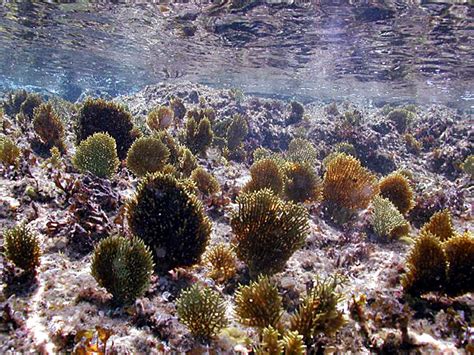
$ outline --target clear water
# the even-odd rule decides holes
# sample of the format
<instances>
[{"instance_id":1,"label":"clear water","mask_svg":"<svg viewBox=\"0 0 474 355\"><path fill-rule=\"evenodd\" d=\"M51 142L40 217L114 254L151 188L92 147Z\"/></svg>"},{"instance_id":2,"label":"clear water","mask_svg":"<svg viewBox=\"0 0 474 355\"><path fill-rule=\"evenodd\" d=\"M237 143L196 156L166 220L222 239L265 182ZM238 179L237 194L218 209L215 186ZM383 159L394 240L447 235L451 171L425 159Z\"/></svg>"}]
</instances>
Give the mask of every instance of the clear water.
<instances>
[{"instance_id":1,"label":"clear water","mask_svg":"<svg viewBox=\"0 0 474 355\"><path fill-rule=\"evenodd\" d=\"M410 101L422 104L439 103L466 109L473 108L474 49L474 7L472 1L429 1L423 0L351 1L347 0L275 1L224 0L220 2L176 2L117 4L105 2L93 4L83 1L68 4L27 2L15 3L3 2L0 6L0 90L22 87L55 93L72 100L83 94L108 94L112 96L140 90L143 86L163 81L187 81L203 83L218 87L237 87L248 93L295 98L305 101L346 99L376 103L391 101Z\"/></svg>"}]
</instances>

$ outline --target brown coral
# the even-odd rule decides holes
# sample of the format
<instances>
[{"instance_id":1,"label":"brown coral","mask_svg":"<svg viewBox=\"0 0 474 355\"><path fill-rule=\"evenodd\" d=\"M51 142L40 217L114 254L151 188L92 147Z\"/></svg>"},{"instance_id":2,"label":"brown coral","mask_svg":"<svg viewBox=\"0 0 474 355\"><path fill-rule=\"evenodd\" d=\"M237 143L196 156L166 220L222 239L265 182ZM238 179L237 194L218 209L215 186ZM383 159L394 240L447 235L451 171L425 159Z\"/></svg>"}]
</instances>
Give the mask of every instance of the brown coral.
<instances>
[{"instance_id":1,"label":"brown coral","mask_svg":"<svg viewBox=\"0 0 474 355\"><path fill-rule=\"evenodd\" d=\"M54 146L64 152L64 125L54 110L50 103L45 103L35 108L33 116L33 127L35 132L44 146L49 149Z\"/></svg>"},{"instance_id":2,"label":"brown coral","mask_svg":"<svg viewBox=\"0 0 474 355\"><path fill-rule=\"evenodd\" d=\"M414 204L413 190L412 189L409 181L402 173L398 172L394 172L385 177L381 180L379 184L380 190L380 194L384 197L388 199L396 206L400 213L405 214L413 208Z\"/></svg>"},{"instance_id":3,"label":"brown coral","mask_svg":"<svg viewBox=\"0 0 474 355\"><path fill-rule=\"evenodd\" d=\"M277 195L281 194L283 189L284 183L284 177L280 168L276 162L272 159L263 159L254 163L250 169L251 180L243 187L242 192L251 192L260 190L266 188L270 189L273 193Z\"/></svg>"},{"instance_id":4,"label":"brown coral","mask_svg":"<svg viewBox=\"0 0 474 355\"><path fill-rule=\"evenodd\" d=\"M428 222L422 227L421 232L427 232L432 234L438 238L442 242L446 241L455 235L455 232L452 225L452 220L450 211L447 209L434 213Z\"/></svg>"},{"instance_id":5,"label":"brown coral","mask_svg":"<svg viewBox=\"0 0 474 355\"><path fill-rule=\"evenodd\" d=\"M158 131L167 129L172 123L174 118L174 114L173 110L168 107L164 106L159 106L149 112L146 122L148 126L151 130Z\"/></svg>"},{"instance_id":6,"label":"brown coral","mask_svg":"<svg viewBox=\"0 0 474 355\"><path fill-rule=\"evenodd\" d=\"M286 172L286 181L284 189L284 194L287 199L296 202L318 202L321 198L322 186L322 182L320 178L316 173L311 165L302 163L293 163L288 168Z\"/></svg>"},{"instance_id":7,"label":"brown coral","mask_svg":"<svg viewBox=\"0 0 474 355\"><path fill-rule=\"evenodd\" d=\"M233 277L236 273L236 256L232 248L223 243L220 243L210 247L208 251L204 254L203 258L206 264L207 264L212 268L208 276L220 283L224 283Z\"/></svg>"},{"instance_id":8,"label":"brown coral","mask_svg":"<svg viewBox=\"0 0 474 355\"><path fill-rule=\"evenodd\" d=\"M448 285L447 289L449 294L458 295L474 291L474 238L471 233L467 232L465 234L452 237L444 244L448 265Z\"/></svg>"}]
</instances>

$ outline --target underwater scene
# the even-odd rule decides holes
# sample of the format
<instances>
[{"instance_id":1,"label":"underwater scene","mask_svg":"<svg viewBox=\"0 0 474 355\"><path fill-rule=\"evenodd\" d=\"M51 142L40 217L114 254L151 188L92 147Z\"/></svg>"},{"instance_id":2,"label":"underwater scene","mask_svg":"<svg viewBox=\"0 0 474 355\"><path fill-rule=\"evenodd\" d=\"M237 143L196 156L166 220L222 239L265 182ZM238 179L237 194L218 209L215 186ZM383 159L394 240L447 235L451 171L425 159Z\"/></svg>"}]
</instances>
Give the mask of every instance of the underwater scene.
<instances>
[{"instance_id":1,"label":"underwater scene","mask_svg":"<svg viewBox=\"0 0 474 355\"><path fill-rule=\"evenodd\" d=\"M474 189L474 5L473 1L385 0L211 0L135 2L105 1L2 1L0 8L0 354L8 354L359 354L474 354L474 242L473 227Z\"/></svg>"}]
</instances>

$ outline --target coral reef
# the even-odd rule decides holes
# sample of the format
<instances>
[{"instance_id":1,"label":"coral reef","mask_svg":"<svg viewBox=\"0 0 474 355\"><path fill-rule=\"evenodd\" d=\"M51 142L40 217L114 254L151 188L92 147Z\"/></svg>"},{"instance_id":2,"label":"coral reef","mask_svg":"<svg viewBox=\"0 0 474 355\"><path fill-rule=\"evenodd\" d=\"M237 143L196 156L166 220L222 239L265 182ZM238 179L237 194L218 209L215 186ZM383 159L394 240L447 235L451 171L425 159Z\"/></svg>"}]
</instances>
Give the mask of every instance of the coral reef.
<instances>
[{"instance_id":1,"label":"coral reef","mask_svg":"<svg viewBox=\"0 0 474 355\"><path fill-rule=\"evenodd\" d=\"M116 151L116 144L114 138L106 133L95 133L80 143L73 158L73 164L80 172L89 172L101 178L109 178L113 176L117 170L120 162L119 162Z\"/></svg>"},{"instance_id":2,"label":"coral reef","mask_svg":"<svg viewBox=\"0 0 474 355\"><path fill-rule=\"evenodd\" d=\"M53 147L57 147L61 151L65 151L64 138L65 135L64 130L64 125L50 103L42 104L34 109L33 120L33 127L35 132L39 138L40 141L48 150Z\"/></svg>"},{"instance_id":3,"label":"coral reef","mask_svg":"<svg viewBox=\"0 0 474 355\"><path fill-rule=\"evenodd\" d=\"M238 199L238 209L232 214L231 226L235 236L236 252L238 257L246 263L252 275L265 274L271 274L281 271L292 254L304 244L308 231L308 214L304 207L295 204L291 202L284 202L277 197L267 188L256 192L241 194Z\"/></svg>"},{"instance_id":4,"label":"coral reef","mask_svg":"<svg viewBox=\"0 0 474 355\"><path fill-rule=\"evenodd\" d=\"M201 193L206 196L209 196L216 193L220 191L220 186L216 178L210 173L201 167L197 167L197 168L193 170L190 177L194 182Z\"/></svg>"},{"instance_id":5,"label":"coral reef","mask_svg":"<svg viewBox=\"0 0 474 355\"><path fill-rule=\"evenodd\" d=\"M236 256L232 248L227 245L223 243L221 243L214 245L209 247L209 248L204 255L203 258L206 264L210 266L209 276L217 282L220 283L224 283L235 276L237 271L236 266Z\"/></svg>"},{"instance_id":6,"label":"coral reef","mask_svg":"<svg viewBox=\"0 0 474 355\"><path fill-rule=\"evenodd\" d=\"M374 231L380 238L394 239L408 234L409 230L409 225L403 216L390 200L377 195L372 201L373 209L373 213L371 221Z\"/></svg>"},{"instance_id":7,"label":"coral reef","mask_svg":"<svg viewBox=\"0 0 474 355\"><path fill-rule=\"evenodd\" d=\"M431 291L438 291L443 290L447 278L446 271L447 265L446 256L441 243L437 237L428 232L424 232L419 235L408 256L406 262L408 270L402 279L402 284L407 293L417 295Z\"/></svg>"},{"instance_id":8,"label":"coral reef","mask_svg":"<svg viewBox=\"0 0 474 355\"><path fill-rule=\"evenodd\" d=\"M414 206L414 194L409 181L401 172L394 172L383 178L381 180L379 184L380 192L381 196L386 198L391 201L400 212L400 213L404 215L410 211Z\"/></svg>"},{"instance_id":9,"label":"coral reef","mask_svg":"<svg viewBox=\"0 0 474 355\"><path fill-rule=\"evenodd\" d=\"M40 262L40 258L41 252L38 238L31 229L24 224L20 224L3 232L5 256L18 267L29 273L33 273Z\"/></svg>"},{"instance_id":10,"label":"coral reef","mask_svg":"<svg viewBox=\"0 0 474 355\"><path fill-rule=\"evenodd\" d=\"M273 284L268 277L262 276L255 281L246 286L240 286L237 290L235 296L235 311L241 323L245 325L262 329L269 326L279 329L279 322L283 312L282 299L278 292L277 286Z\"/></svg>"},{"instance_id":11,"label":"coral reef","mask_svg":"<svg viewBox=\"0 0 474 355\"><path fill-rule=\"evenodd\" d=\"M143 179L138 187L134 197L127 204L127 219L133 234L141 238L150 248L153 252L155 263L158 270L167 271L179 266L189 266L198 263L207 245L211 229L211 224L204 212L202 205L194 195L190 193L185 185L170 175L156 173L148 175Z\"/></svg>"},{"instance_id":12,"label":"coral reef","mask_svg":"<svg viewBox=\"0 0 474 355\"><path fill-rule=\"evenodd\" d=\"M455 232L452 225L452 219L450 211L447 209L440 211L433 214L428 222L421 228L421 232L426 232L430 233L438 238L443 242L448 240L455 235Z\"/></svg>"},{"instance_id":13,"label":"coral reef","mask_svg":"<svg viewBox=\"0 0 474 355\"><path fill-rule=\"evenodd\" d=\"M176 301L176 306L179 320L186 325L194 336L205 341L209 341L218 334L220 330L227 326L228 322L226 315L226 305L219 293L208 287L201 287L195 284L190 289L184 290Z\"/></svg>"},{"instance_id":14,"label":"coral reef","mask_svg":"<svg viewBox=\"0 0 474 355\"><path fill-rule=\"evenodd\" d=\"M133 126L131 114L122 106L116 103L107 101L100 99L87 98L77 113L77 128L76 126L77 142L79 143L95 133L102 132L107 133L115 139L118 157L122 160L126 158L127 152L135 139L139 136Z\"/></svg>"},{"instance_id":15,"label":"coral reef","mask_svg":"<svg viewBox=\"0 0 474 355\"><path fill-rule=\"evenodd\" d=\"M267 188L272 191L275 195L279 195L282 193L284 185L284 176L280 168L277 164L273 159L263 159L254 163L250 169L251 180L243 187L242 192L252 192Z\"/></svg>"},{"instance_id":16,"label":"coral reef","mask_svg":"<svg viewBox=\"0 0 474 355\"><path fill-rule=\"evenodd\" d=\"M128 168L137 176L143 176L148 173L158 172L163 168L168 160L170 153L165 144L159 139L151 137L140 137L133 143L128 152L126 162Z\"/></svg>"},{"instance_id":17,"label":"coral reef","mask_svg":"<svg viewBox=\"0 0 474 355\"><path fill-rule=\"evenodd\" d=\"M118 235L103 239L96 247L93 254L91 264L91 272L98 284L112 294L115 301L120 304L128 304L133 302L147 290L150 284L150 278L154 268L152 255L150 251L140 239L136 237L129 239Z\"/></svg>"},{"instance_id":18,"label":"coral reef","mask_svg":"<svg viewBox=\"0 0 474 355\"><path fill-rule=\"evenodd\" d=\"M284 190L284 195L286 199L295 202L317 202L321 200L322 196L322 182L320 178L309 164L299 163L292 163L286 170L286 176Z\"/></svg>"}]
</instances>

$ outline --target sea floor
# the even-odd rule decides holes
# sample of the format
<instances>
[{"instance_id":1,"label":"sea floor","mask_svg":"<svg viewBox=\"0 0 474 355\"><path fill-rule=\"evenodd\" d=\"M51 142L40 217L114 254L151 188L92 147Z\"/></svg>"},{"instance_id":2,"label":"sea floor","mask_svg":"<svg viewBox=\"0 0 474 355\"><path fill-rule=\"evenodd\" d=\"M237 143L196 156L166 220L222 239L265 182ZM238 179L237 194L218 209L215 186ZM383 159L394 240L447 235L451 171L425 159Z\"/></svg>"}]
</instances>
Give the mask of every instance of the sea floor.
<instances>
[{"instance_id":1,"label":"sea floor","mask_svg":"<svg viewBox=\"0 0 474 355\"><path fill-rule=\"evenodd\" d=\"M17 172L5 168L0 176L0 232L23 220L38 233L43 253L36 279L12 282L10 266L1 257L2 292L0 296L0 353L56 353L73 351L80 335L100 327L110 330L111 335L107 342L106 353L123 353L204 352L208 348L193 339L186 327L179 322L174 303L181 290L196 282L211 285L220 291L227 301L231 330L218 336L209 348L218 353L249 353L258 340L256 331L239 324L233 314L233 296L238 283L249 281L245 265L239 263L237 276L224 286L216 285L207 275L207 267L203 265L154 277L149 291L133 305L121 308L113 306L110 295L99 287L90 273L91 255L71 247L69 235L81 233L71 216L71 207L79 198L78 193L64 194L78 180L87 195L82 207L99 220L97 233L108 234L124 229L122 204L133 194L138 181L125 167L110 181L101 181L75 172L69 160L75 150L71 107L60 103L67 128L67 154L62 169L53 168L30 148L32 132L16 133L19 129L12 117L4 133L15 137L20 147L29 152ZM416 119L403 133L386 120L386 108L356 106L347 101L330 106L326 103L305 104L305 119L298 124L286 125L285 120L289 113L288 102L242 95L235 91L214 89L190 83L182 85L163 84L147 87L134 95L115 98L128 107L139 127L144 127L147 112L158 104L167 104L172 96L181 97L187 109L201 105L214 108L218 119L240 113L249 119L249 134L244 143L249 158L242 162L226 161L217 149L211 148L206 158L199 158L199 163L216 176L222 188L222 204L204 203L213 226L211 243L232 241L233 236L229 221L239 190L249 179L252 151L260 145L275 151L285 151L292 137L304 137L311 140L317 148L320 161L340 142L352 143L361 162L380 177L398 169L410 171L417 202L407 219L411 222L410 236L416 237L418 229L436 211L447 208L452 212L454 228L459 232L472 231L473 194L471 177L462 170L459 163L473 153L472 116L443 106L413 107ZM310 213L310 233L303 248L291 257L284 271L273 276L287 310L292 310L314 279L338 273L346 276L342 291L345 297L341 305L348 322L334 337L322 337L318 342L319 352L395 352L464 353L468 344L473 344L474 297L471 293L455 298L431 294L415 300L404 295L399 279L406 269L405 258L411 246L409 239L384 241L374 236L368 227L370 209L362 211L349 223L339 227L325 217L318 203L305 205ZM361 113L362 121L354 126L341 126L341 115L354 110ZM363 324L351 314L354 303L364 297L364 309L366 320ZM423 144L418 151L408 144L406 132ZM177 122L171 131L174 136L185 122Z\"/></svg>"}]
</instances>

